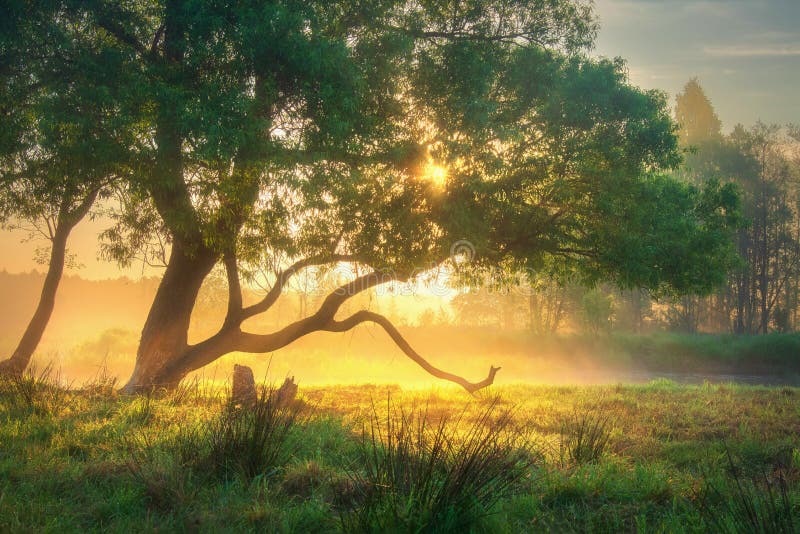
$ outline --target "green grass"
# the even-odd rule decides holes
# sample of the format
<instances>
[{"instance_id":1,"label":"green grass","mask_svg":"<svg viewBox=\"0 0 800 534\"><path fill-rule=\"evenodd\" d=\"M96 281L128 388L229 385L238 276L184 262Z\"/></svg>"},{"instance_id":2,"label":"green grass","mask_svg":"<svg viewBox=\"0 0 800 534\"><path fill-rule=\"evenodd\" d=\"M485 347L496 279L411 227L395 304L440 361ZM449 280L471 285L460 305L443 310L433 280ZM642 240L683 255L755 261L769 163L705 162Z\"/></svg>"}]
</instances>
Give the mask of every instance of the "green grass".
<instances>
[{"instance_id":1,"label":"green grass","mask_svg":"<svg viewBox=\"0 0 800 534\"><path fill-rule=\"evenodd\" d=\"M225 398L197 388L164 397L126 398L105 387L56 392L41 380L24 386L26 398L20 403L18 385L0 382L0 531L224 531L319 532L381 528L383 532L440 531L448 520L458 532L660 532L751 531L756 526L798 528L800 513L800 389L725 385L681 386L663 380L640 386L567 387L503 386L472 398L453 388L422 391L372 386L301 388L302 418L274 417L280 433L263 426L226 429L218 425L227 408ZM398 410L406 416L404 431L386 424ZM508 478L496 478L504 465L525 470ZM497 499L469 500L464 495L482 495L495 486ZM400 477L396 468L413 463L419 470ZM260 461L239 466L245 451ZM422 490L451 500L417 498ZM486 477L468 466L483 461ZM257 456L268 440L270 457ZM383 410L389 392L392 400L391 414ZM226 458L225 450L237 450L237 458ZM437 453L424 446L439 441ZM429 460L433 475L421 468ZM748 515L757 508L756 524ZM386 449L393 434L395 449ZM520 439L506 441L509 431Z\"/></svg>"}]
</instances>

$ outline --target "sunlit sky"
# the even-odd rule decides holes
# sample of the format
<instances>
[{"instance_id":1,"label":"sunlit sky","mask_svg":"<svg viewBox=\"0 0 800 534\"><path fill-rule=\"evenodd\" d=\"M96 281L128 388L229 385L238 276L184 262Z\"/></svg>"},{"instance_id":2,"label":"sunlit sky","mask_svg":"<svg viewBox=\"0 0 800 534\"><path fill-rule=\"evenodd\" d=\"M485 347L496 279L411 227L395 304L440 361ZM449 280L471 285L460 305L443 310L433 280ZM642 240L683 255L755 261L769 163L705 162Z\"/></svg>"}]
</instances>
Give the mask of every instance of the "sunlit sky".
<instances>
[{"instance_id":1,"label":"sunlit sky","mask_svg":"<svg viewBox=\"0 0 800 534\"><path fill-rule=\"evenodd\" d=\"M751 124L758 120L777 123L800 122L800 0L596 0L596 11L602 24L595 53L610 57L621 56L628 61L632 81L641 87L661 89L669 92L671 101L690 77L698 77L721 118L724 130L730 130L736 123ZM82 267L69 273L92 279L141 275L141 266L121 273L116 266L97 260L96 237L103 228L102 221L83 221L74 232L70 241L70 250L77 254ZM32 259L37 243L20 244L24 233L0 231L0 269L12 272L29 271L36 267Z\"/></svg>"}]
</instances>

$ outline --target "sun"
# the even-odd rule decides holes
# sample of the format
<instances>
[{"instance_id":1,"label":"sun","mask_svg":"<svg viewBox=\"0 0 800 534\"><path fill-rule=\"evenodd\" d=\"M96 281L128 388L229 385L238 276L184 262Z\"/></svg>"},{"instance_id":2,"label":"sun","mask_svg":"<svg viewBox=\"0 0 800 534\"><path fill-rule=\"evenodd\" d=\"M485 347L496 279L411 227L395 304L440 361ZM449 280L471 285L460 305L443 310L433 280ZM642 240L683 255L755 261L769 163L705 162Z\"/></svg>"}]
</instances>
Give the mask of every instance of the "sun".
<instances>
[{"instance_id":1,"label":"sun","mask_svg":"<svg viewBox=\"0 0 800 534\"><path fill-rule=\"evenodd\" d=\"M422 174L422 178L440 189L444 188L447 182L448 172L446 167L438 165L431 161L429 161L425 166Z\"/></svg>"}]
</instances>

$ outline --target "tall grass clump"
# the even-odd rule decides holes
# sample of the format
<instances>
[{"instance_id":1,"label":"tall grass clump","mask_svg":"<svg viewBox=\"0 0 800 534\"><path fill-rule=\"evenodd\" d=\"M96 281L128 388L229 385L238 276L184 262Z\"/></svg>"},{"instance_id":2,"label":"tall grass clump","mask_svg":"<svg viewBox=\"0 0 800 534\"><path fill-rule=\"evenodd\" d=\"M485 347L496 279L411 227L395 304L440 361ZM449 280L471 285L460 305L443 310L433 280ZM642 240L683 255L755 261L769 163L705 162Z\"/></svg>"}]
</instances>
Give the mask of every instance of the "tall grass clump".
<instances>
[{"instance_id":1,"label":"tall grass clump","mask_svg":"<svg viewBox=\"0 0 800 534\"><path fill-rule=\"evenodd\" d=\"M134 480L143 488L148 499L155 507L164 510L178 509L194 498L197 486L203 481L216 482L239 476L247 483L257 476L269 476L285 463L289 455L287 444L290 433L304 416L301 403L284 403L276 394L276 388L263 386L252 406L236 406L230 401L226 402L220 411L207 421L182 427L175 435L161 436L153 433L154 429L142 428L123 438L123 445L128 455L127 470ZM133 413L141 416L139 422L147 423L152 416L152 401L145 396Z\"/></svg>"},{"instance_id":2,"label":"tall grass clump","mask_svg":"<svg viewBox=\"0 0 800 534\"><path fill-rule=\"evenodd\" d=\"M494 505L514 492L520 481L530 473L531 455L522 451L519 434L512 429L511 415L508 411L498 412L496 401L489 405L474 422L467 422L464 413L454 420L442 419L436 423L427 411L395 409L389 399L387 403L385 423L379 418L374 405L369 427L364 429L360 445L361 466L350 473L355 493L349 507L340 512L343 530L353 532L464 532L491 513Z\"/></svg>"},{"instance_id":3,"label":"tall grass clump","mask_svg":"<svg viewBox=\"0 0 800 534\"><path fill-rule=\"evenodd\" d=\"M185 440L169 441L165 444L156 443L152 435L145 432L137 432L123 439L128 458L125 467L134 480L141 486L150 505L162 511L184 508L196 495L196 486L194 468L203 451L190 446L184 448L183 445L191 445Z\"/></svg>"},{"instance_id":4,"label":"tall grass clump","mask_svg":"<svg viewBox=\"0 0 800 534\"><path fill-rule=\"evenodd\" d=\"M800 531L800 510L792 501L793 488L782 469L778 469L771 476L765 473L755 477L745 477L732 458L730 451L727 451L729 471L722 489L706 479L704 496L697 499L699 509L711 530L725 534L794 534Z\"/></svg>"},{"instance_id":5,"label":"tall grass clump","mask_svg":"<svg viewBox=\"0 0 800 534\"><path fill-rule=\"evenodd\" d=\"M152 393L148 393L137 398L129 404L124 413L124 418L128 423L138 425L148 425L155 417L155 404Z\"/></svg>"},{"instance_id":6,"label":"tall grass clump","mask_svg":"<svg viewBox=\"0 0 800 534\"><path fill-rule=\"evenodd\" d=\"M560 431L560 457L562 465L582 465L600 460L608 447L610 436L610 425L608 417L588 410L578 411L576 410L573 415L562 423Z\"/></svg>"},{"instance_id":7,"label":"tall grass clump","mask_svg":"<svg viewBox=\"0 0 800 534\"><path fill-rule=\"evenodd\" d=\"M58 376L54 373L52 364L48 364L38 372L34 367L30 367L22 375L0 378L0 404L10 413L31 413L39 415L54 415L59 413L67 401L67 391L60 383Z\"/></svg>"},{"instance_id":8,"label":"tall grass clump","mask_svg":"<svg viewBox=\"0 0 800 534\"><path fill-rule=\"evenodd\" d=\"M303 418L303 409L301 404L296 402L284 403L274 386L261 386L255 403L251 406L237 406L230 400L220 415L211 421L206 428L207 454L205 459L210 469L216 472L225 474L238 473L249 479L261 474L267 474L285 461L288 455L286 444L292 430Z\"/></svg>"},{"instance_id":9,"label":"tall grass clump","mask_svg":"<svg viewBox=\"0 0 800 534\"><path fill-rule=\"evenodd\" d=\"M115 398L117 395L117 377L111 374L105 364L98 368L96 374L85 382L81 388L84 394L93 400L106 400Z\"/></svg>"}]
</instances>

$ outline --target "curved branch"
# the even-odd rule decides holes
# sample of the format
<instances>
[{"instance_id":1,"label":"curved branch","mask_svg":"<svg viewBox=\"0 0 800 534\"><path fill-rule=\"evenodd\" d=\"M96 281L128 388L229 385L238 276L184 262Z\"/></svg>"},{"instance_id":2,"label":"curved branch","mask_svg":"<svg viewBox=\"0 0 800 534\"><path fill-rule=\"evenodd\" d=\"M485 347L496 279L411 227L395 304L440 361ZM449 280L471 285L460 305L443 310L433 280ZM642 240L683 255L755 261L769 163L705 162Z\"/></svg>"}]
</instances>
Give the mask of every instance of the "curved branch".
<instances>
[{"instance_id":1,"label":"curved branch","mask_svg":"<svg viewBox=\"0 0 800 534\"><path fill-rule=\"evenodd\" d=\"M294 322L275 332L267 334L256 334L240 331L237 337L237 344L232 350L243 352L257 353L270 352L283 347L309 333L323 330L334 321L334 317L344 303L352 297L368 289L396 279L390 274L379 271L373 271L337 288L325 298L315 313L309 316Z\"/></svg>"},{"instance_id":2,"label":"curved branch","mask_svg":"<svg viewBox=\"0 0 800 534\"><path fill-rule=\"evenodd\" d=\"M166 366L163 371L166 375L175 374L184 375L214 361L223 355L235 351L251 353L263 353L275 351L310 333L323 330L332 323L335 315L344 302L358 293L396 278L389 274L379 271L375 271L357 278L338 288L328 295L314 314L289 324L276 332L265 334L257 334L241 331L239 321L226 321L215 335L197 344L187 347L185 352Z\"/></svg>"},{"instance_id":3,"label":"curved branch","mask_svg":"<svg viewBox=\"0 0 800 534\"><path fill-rule=\"evenodd\" d=\"M335 255L318 256L306 258L298 261L284 270L278 273L275 283L262 300L254 304L243 309L239 316L241 322L253 316L266 311L277 301L286 285L292 277L300 271L310 266L321 265L328 263L354 261L358 260L355 256L342 254L333 254Z\"/></svg>"},{"instance_id":4,"label":"curved branch","mask_svg":"<svg viewBox=\"0 0 800 534\"><path fill-rule=\"evenodd\" d=\"M169 363L164 370L167 376L182 376L212 362L222 355L235 351L254 353L263 353L275 351L310 333L319 331L342 332L349 330L362 323L371 322L380 325L404 353L432 376L458 384L471 394L491 385L500 367L490 366L488 377L478 382L470 382L462 377L437 368L416 352L392 323L385 317L374 312L362 311L340 321L334 319L342 304L358 293L391 280L397 280L396 276L380 271L373 271L341 286L328 295L315 313L303 319L294 322L275 332L267 334L255 334L239 330L240 323L226 322L217 334L200 343L189 347L181 357ZM297 263L281 274L289 276L298 269L310 264L308 259ZM281 291L278 283L271 291Z\"/></svg>"},{"instance_id":5,"label":"curved branch","mask_svg":"<svg viewBox=\"0 0 800 534\"><path fill-rule=\"evenodd\" d=\"M500 367L490 366L489 376L478 382L470 382L459 376L439 369L431 364L411 347L407 341L397 329L385 316L369 311L360 311L341 321L331 321L323 330L334 332L341 332L349 330L360 324L367 322L372 322L382 327L400 349L411 359L430 374L437 378L453 382L461 386L471 394L493 384L496 373L500 370Z\"/></svg>"}]
</instances>

